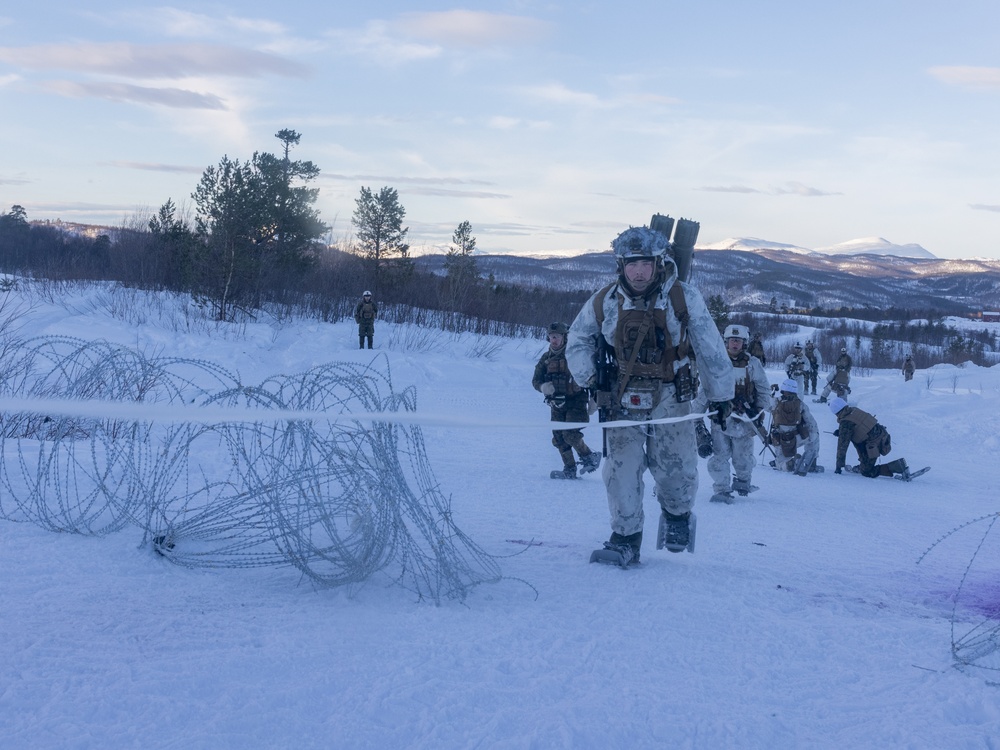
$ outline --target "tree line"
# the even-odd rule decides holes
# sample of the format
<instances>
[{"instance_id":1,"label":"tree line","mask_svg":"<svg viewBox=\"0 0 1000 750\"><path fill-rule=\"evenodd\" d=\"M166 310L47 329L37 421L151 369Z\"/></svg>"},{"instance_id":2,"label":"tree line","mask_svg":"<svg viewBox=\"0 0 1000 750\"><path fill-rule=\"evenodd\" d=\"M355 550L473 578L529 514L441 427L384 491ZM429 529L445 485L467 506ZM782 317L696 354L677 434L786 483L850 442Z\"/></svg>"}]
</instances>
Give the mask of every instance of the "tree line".
<instances>
[{"instance_id":1,"label":"tree line","mask_svg":"<svg viewBox=\"0 0 1000 750\"><path fill-rule=\"evenodd\" d=\"M246 162L226 156L204 171L192 194L193 216L169 197L151 217L132 216L113 230L93 238L65 232L57 226L32 223L19 204L0 216L0 270L11 274L59 280L111 280L136 288L187 293L217 321L251 319L261 308L303 314L334 322L350 316L363 289L375 292L383 319L410 322L429 319L422 311L435 312L430 318L448 329L507 334L540 333L552 320L571 320L585 299L580 293L501 285L479 273L474 255L476 240L469 220L458 223L445 259L445 276L418 272L409 256L405 210L394 187L361 188L352 218L355 237L338 247L323 241L330 229L314 206L320 191L312 185L321 172L315 163L291 158L302 137L295 130L283 129L274 135L282 144L278 154L256 152Z\"/></svg>"}]
</instances>

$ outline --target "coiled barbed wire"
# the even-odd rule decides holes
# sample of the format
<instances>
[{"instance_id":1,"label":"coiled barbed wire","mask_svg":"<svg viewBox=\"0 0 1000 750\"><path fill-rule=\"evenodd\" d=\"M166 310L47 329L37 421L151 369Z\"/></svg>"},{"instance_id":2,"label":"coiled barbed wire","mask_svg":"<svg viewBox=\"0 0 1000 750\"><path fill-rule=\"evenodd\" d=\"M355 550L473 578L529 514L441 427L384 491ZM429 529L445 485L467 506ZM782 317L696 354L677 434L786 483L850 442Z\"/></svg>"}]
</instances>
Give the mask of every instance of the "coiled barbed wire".
<instances>
[{"instance_id":1,"label":"coiled barbed wire","mask_svg":"<svg viewBox=\"0 0 1000 750\"><path fill-rule=\"evenodd\" d=\"M1000 517L1000 513L993 513L969 521L953 529L936 540L917 560L918 565L938 546L961 530L983 523L985 528L962 574L954 599L951 618L951 649L954 662L959 668L977 668L1000 674L1000 600L989 601L987 616L978 618L971 626L958 613L959 604L966 598L964 590L975 563L982 553ZM998 591L993 589L994 598Z\"/></svg>"},{"instance_id":2,"label":"coiled barbed wire","mask_svg":"<svg viewBox=\"0 0 1000 750\"><path fill-rule=\"evenodd\" d=\"M0 414L0 518L30 522L54 531L103 536L132 525L143 530L143 541L172 563L192 567L293 566L319 587L362 584L379 574L427 599L464 598L473 586L502 578L496 559L480 548L455 525L449 505L430 469L420 427L371 418L373 414L416 410L415 389L394 390L385 356L366 366L333 362L296 375L273 377L256 386L242 385L236 375L212 363L176 358L153 358L119 345L60 337L40 337L8 349L0 367L2 396L15 399L73 402L100 401L211 409L212 419L94 418L26 410ZM316 414L316 418L268 417L268 411Z\"/></svg>"}]
</instances>

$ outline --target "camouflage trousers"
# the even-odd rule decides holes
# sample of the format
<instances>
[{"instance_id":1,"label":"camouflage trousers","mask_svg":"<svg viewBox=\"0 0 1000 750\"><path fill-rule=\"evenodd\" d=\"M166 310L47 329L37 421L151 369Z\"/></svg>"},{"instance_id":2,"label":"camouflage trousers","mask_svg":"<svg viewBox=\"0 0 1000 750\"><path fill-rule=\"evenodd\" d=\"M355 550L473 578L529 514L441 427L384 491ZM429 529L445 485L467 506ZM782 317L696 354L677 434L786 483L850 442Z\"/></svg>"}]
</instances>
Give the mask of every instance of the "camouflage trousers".
<instances>
[{"instance_id":1,"label":"camouflage trousers","mask_svg":"<svg viewBox=\"0 0 1000 750\"><path fill-rule=\"evenodd\" d=\"M371 349L373 344L374 324L374 320L363 320L358 323L359 333L359 339L360 347L364 348L366 338L368 348Z\"/></svg>"},{"instance_id":2,"label":"camouflage trousers","mask_svg":"<svg viewBox=\"0 0 1000 750\"><path fill-rule=\"evenodd\" d=\"M603 466L602 475L606 487L612 530L625 537L642 531L644 522L643 500L645 487L643 475L648 470L653 480L657 499L663 509L674 515L686 514L693 506L698 487L698 469L694 420L675 423L606 429L607 458ZM662 402L653 413L653 417L676 417L690 414L690 403Z\"/></svg>"},{"instance_id":3,"label":"camouflage trousers","mask_svg":"<svg viewBox=\"0 0 1000 750\"><path fill-rule=\"evenodd\" d=\"M807 389L811 389L812 394L816 393L818 377L818 370L815 369L806 370L804 377L804 384ZM805 393L801 394L805 396Z\"/></svg>"},{"instance_id":4,"label":"camouflage trousers","mask_svg":"<svg viewBox=\"0 0 1000 750\"><path fill-rule=\"evenodd\" d=\"M756 459L755 454L756 435L743 425L730 424L725 432L716 424L712 422L712 435L713 453L706 463L713 482L713 492L719 493L732 491L730 466L735 477L749 485Z\"/></svg>"}]
</instances>

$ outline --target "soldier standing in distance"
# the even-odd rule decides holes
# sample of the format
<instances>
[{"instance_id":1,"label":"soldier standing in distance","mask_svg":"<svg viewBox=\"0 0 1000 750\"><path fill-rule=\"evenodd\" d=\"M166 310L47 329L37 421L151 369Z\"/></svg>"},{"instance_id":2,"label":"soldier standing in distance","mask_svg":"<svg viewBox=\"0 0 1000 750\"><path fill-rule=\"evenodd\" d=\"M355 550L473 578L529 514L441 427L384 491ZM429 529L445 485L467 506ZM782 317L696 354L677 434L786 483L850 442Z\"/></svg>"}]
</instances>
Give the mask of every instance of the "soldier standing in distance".
<instances>
[{"instance_id":1,"label":"soldier standing in distance","mask_svg":"<svg viewBox=\"0 0 1000 750\"><path fill-rule=\"evenodd\" d=\"M354 316L359 328L359 348L364 348L366 338L368 350L373 348L374 322L378 312L377 307L373 300L371 292L366 290L356 307Z\"/></svg>"},{"instance_id":2,"label":"soldier standing in distance","mask_svg":"<svg viewBox=\"0 0 1000 750\"><path fill-rule=\"evenodd\" d=\"M811 340L808 340L805 345L804 354L809 366L805 373L805 384L807 388L803 395L808 394L811 387L811 395L816 395L817 389L818 372L822 364L822 358L820 353Z\"/></svg>"},{"instance_id":3,"label":"soldier standing in distance","mask_svg":"<svg viewBox=\"0 0 1000 750\"><path fill-rule=\"evenodd\" d=\"M904 382L912 380L915 372L915 365L912 359L912 355L907 354L902 367L902 373L904 376Z\"/></svg>"},{"instance_id":4,"label":"soldier standing in distance","mask_svg":"<svg viewBox=\"0 0 1000 750\"><path fill-rule=\"evenodd\" d=\"M787 377L796 381L799 393L805 393L805 373L809 368L809 364L803 353L803 348L801 342L795 342L792 353L784 360L785 369Z\"/></svg>"},{"instance_id":5,"label":"soldier standing in distance","mask_svg":"<svg viewBox=\"0 0 1000 750\"><path fill-rule=\"evenodd\" d=\"M755 332L749 344L748 353L752 356L756 357L760 362L762 366L766 366L766 358L760 332Z\"/></svg>"}]
</instances>

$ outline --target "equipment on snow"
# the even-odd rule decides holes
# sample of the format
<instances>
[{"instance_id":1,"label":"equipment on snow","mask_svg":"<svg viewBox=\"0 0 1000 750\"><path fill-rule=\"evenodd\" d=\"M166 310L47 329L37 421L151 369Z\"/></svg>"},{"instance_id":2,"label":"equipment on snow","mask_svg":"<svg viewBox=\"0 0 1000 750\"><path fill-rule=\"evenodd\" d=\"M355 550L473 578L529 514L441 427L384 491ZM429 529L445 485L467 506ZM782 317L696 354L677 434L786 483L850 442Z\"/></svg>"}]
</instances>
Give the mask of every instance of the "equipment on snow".
<instances>
[{"instance_id":1,"label":"equipment on snow","mask_svg":"<svg viewBox=\"0 0 1000 750\"><path fill-rule=\"evenodd\" d=\"M578 478L575 467L571 467L563 470L554 470L550 472L550 479L565 479L572 480Z\"/></svg>"},{"instance_id":2,"label":"equipment on snow","mask_svg":"<svg viewBox=\"0 0 1000 750\"><path fill-rule=\"evenodd\" d=\"M916 471L907 471L906 474L900 475L894 475L894 478L907 482L928 472L932 467L928 466Z\"/></svg>"}]
</instances>

